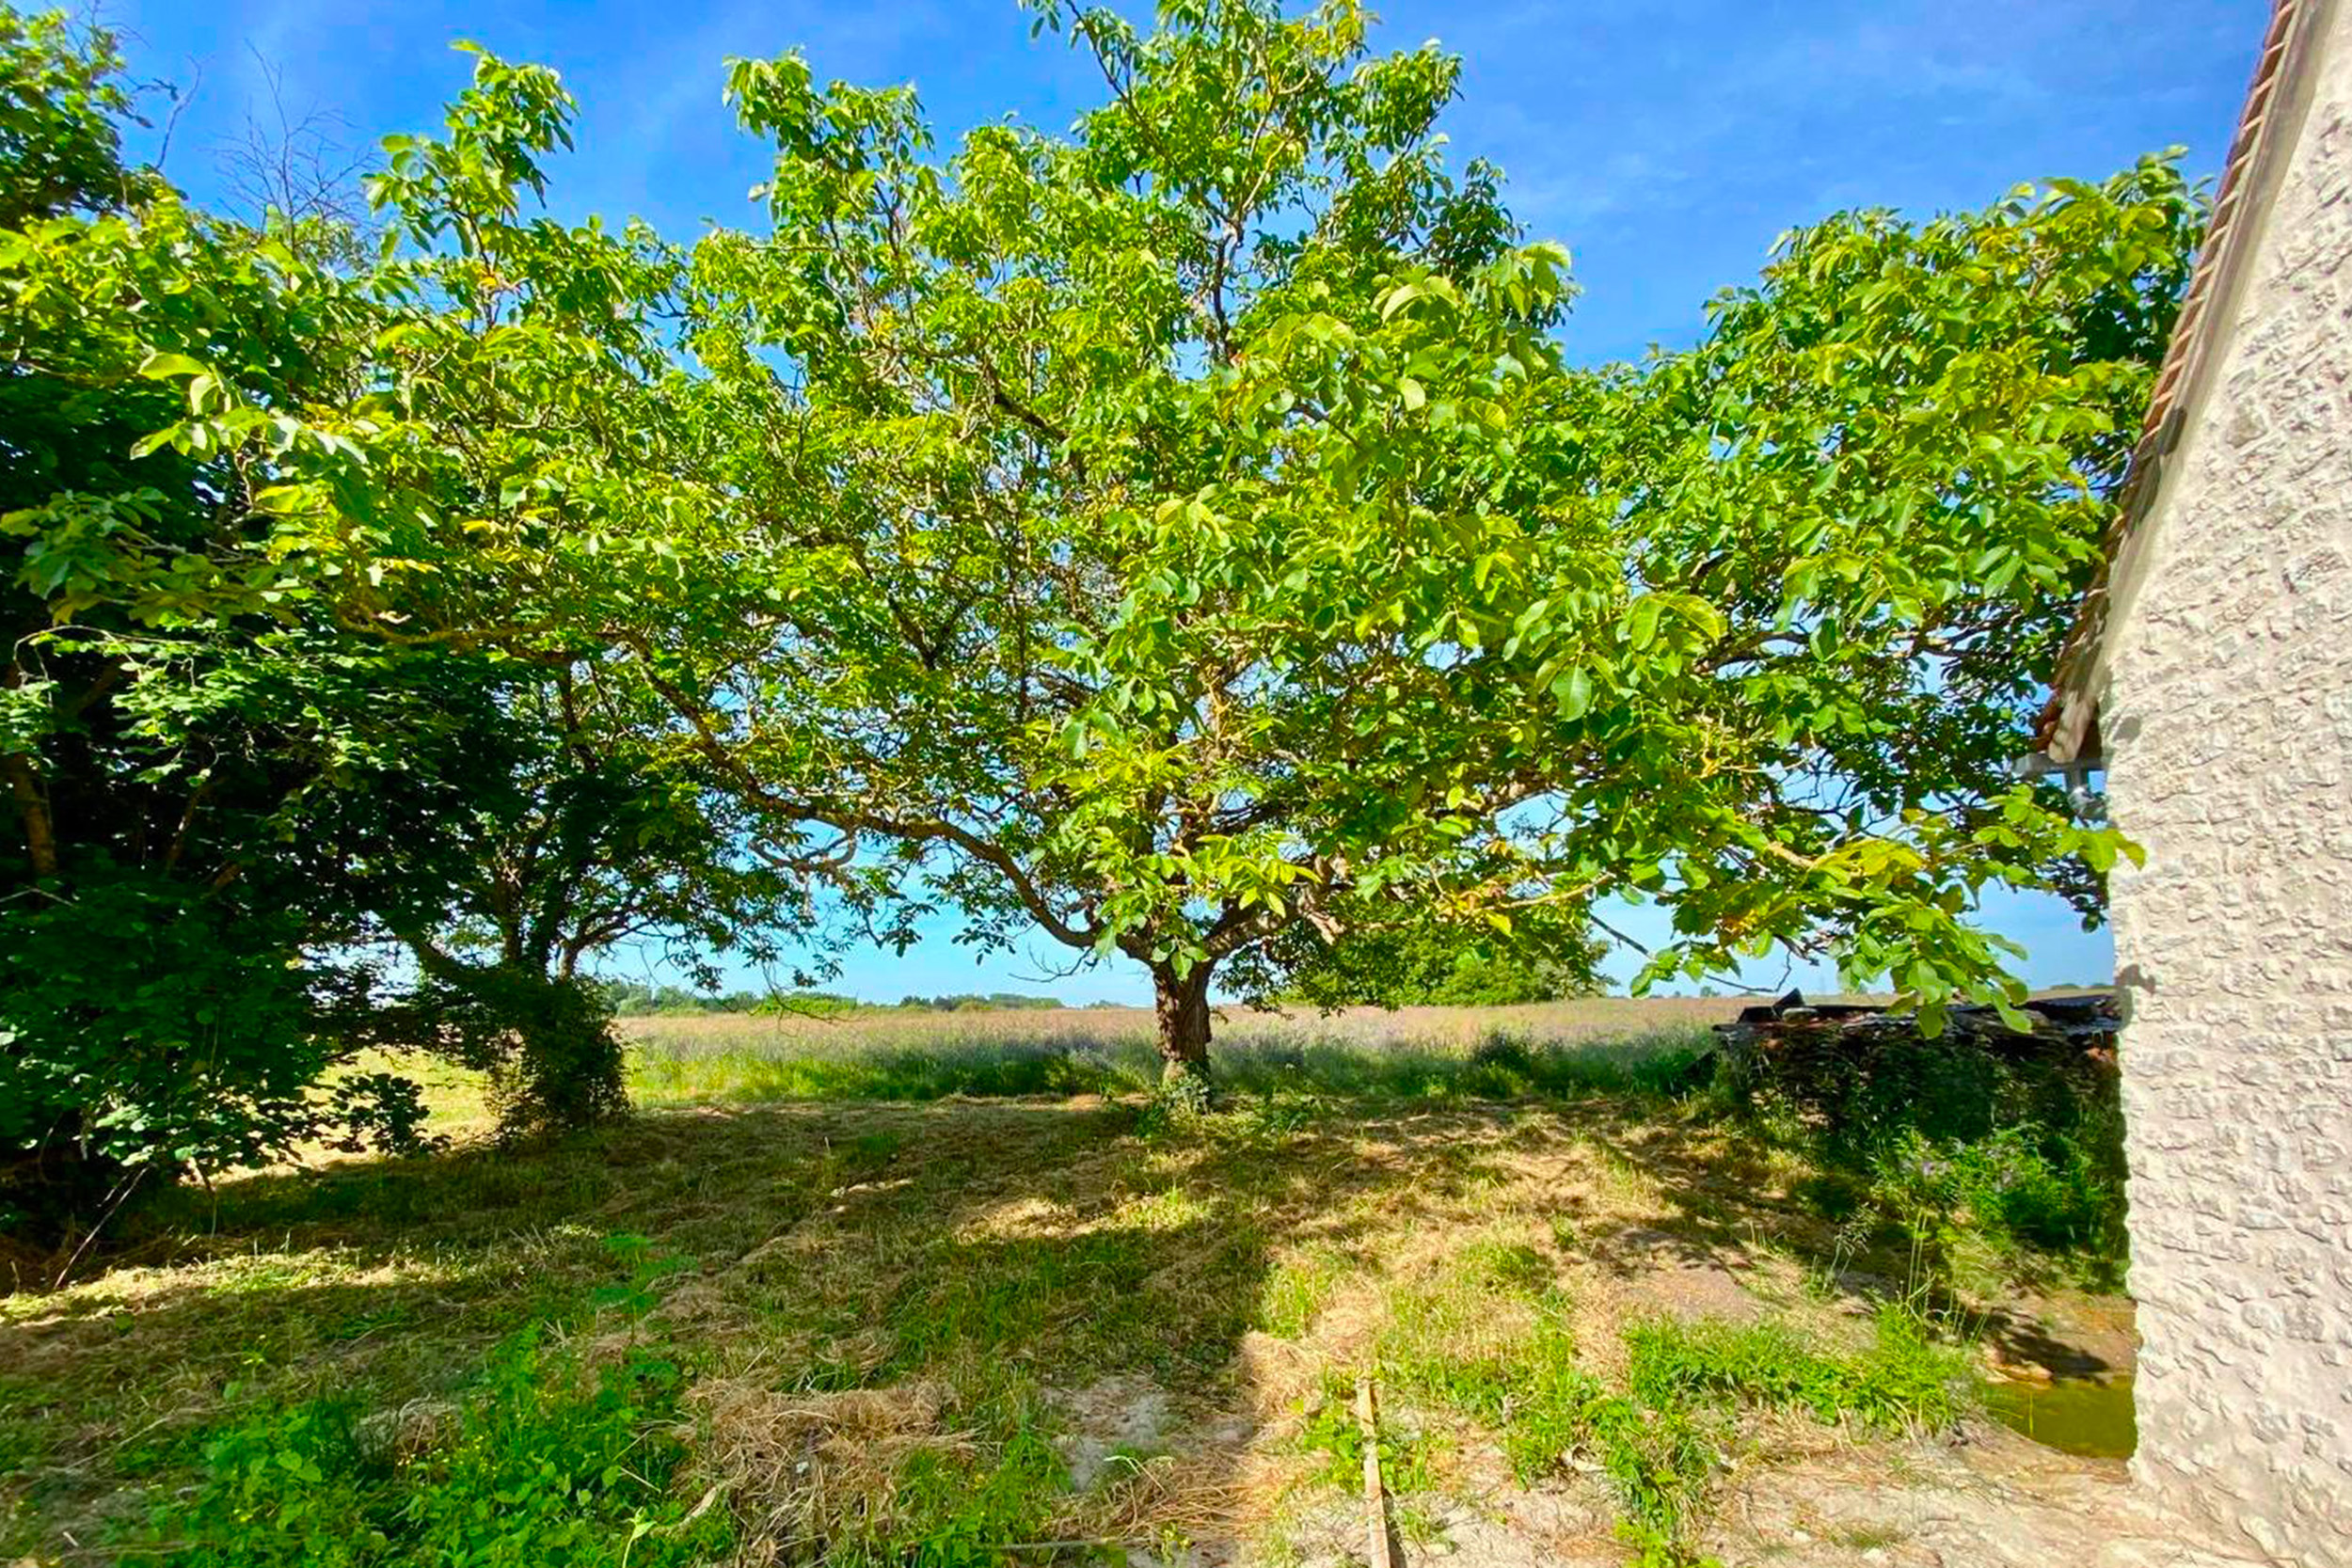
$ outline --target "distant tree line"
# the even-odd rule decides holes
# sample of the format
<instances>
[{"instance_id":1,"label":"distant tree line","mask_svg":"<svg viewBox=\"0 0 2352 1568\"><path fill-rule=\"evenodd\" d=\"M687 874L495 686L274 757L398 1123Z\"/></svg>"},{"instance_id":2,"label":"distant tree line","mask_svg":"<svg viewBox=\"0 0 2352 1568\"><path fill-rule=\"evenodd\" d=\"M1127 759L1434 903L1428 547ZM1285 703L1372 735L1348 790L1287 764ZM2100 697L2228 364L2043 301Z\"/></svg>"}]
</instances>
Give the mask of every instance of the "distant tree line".
<instances>
[{"instance_id":1,"label":"distant tree line","mask_svg":"<svg viewBox=\"0 0 2352 1568\"><path fill-rule=\"evenodd\" d=\"M723 992L668 983L660 984L606 977L593 981L595 993L614 1017L630 1017L712 1014L792 1013L824 1016L876 1010L986 1011L1061 1009L1066 1005L1057 998L1010 992L949 993L933 996L908 994L894 1004L870 1003L840 993L811 990L756 992L739 989Z\"/></svg>"},{"instance_id":2,"label":"distant tree line","mask_svg":"<svg viewBox=\"0 0 2352 1568\"><path fill-rule=\"evenodd\" d=\"M740 1014L757 1011L770 1001L768 993L738 990L720 993L674 984L657 984L600 977L593 982L594 991L615 1017L708 1014Z\"/></svg>"},{"instance_id":3,"label":"distant tree line","mask_svg":"<svg viewBox=\"0 0 2352 1568\"><path fill-rule=\"evenodd\" d=\"M1025 1011L1062 1009L1066 1005L1057 998L1000 991L985 993L944 993L936 996L906 995L894 1005L898 1009L945 1011Z\"/></svg>"}]
</instances>

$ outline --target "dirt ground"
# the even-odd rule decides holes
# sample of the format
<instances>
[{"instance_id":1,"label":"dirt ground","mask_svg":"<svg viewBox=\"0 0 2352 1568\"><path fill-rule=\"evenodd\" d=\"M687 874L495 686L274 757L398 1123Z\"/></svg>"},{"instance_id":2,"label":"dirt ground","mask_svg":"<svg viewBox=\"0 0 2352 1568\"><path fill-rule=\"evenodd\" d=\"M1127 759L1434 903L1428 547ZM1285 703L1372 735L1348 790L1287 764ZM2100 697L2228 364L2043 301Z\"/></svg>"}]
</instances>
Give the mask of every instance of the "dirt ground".
<instances>
[{"instance_id":1,"label":"dirt ground","mask_svg":"<svg viewBox=\"0 0 2352 1568\"><path fill-rule=\"evenodd\" d=\"M1856 1449L1795 1435L1726 1477L1718 1523L1704 1536L1703 1550L1724 1564L1821 1568L2271 1568L2219 1543L2195 1541L2130 1482L2122 1461L2070 1458L1988 1422L1973 1422L1951 1435ZM1610 1503L1597 1485L1515 1486L1499 1471L1491 1488L1428 1507L1415 1499L1389 1500L1392 1561L1462 1568L1623 1568L1630 1555L1612 1530ZM1368 1521L1360 1499L1333 1497L1294 1520L1282 1560L1310 1568L1331 1568L1366 1561ZM1134 1560L1216 1568L1268 1560L1260 1546L1248 1540L1204 1540L1164 1559L1139 1553ZM1414 1539L1398 1528L1401 1513L1413 1515Z\"/></svg>"}]
</instances>

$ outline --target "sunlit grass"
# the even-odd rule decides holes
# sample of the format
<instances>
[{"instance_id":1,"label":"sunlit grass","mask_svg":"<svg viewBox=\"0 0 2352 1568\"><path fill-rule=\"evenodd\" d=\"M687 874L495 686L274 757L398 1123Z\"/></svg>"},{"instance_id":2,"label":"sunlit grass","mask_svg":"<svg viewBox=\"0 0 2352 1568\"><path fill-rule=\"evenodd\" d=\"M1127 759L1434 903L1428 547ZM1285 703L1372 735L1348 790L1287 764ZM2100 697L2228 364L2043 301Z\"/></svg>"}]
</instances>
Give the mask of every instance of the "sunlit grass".
<instances>
[{"instance_id":1,"label":"sunlit grass","mask_svg":"<svg viewBox=\"0 0 2352 1568\"><path fill-rule=\"evenodd\" d=\"M830 1018L785 1014L728 1014L632 1018L619 1021L624 1033L652 1059L743 1053L761 1056L820 1059L894 1053L955 1053L993 1047L1149 1054L1154 1036L1154 1017L1149 1008L1089 1007L1047 1010L941 1012L919 1009L880 1009ZM1218 1046L1240 1053L1272 1055L1311 1045L1465 1050L1491 1037L1512 1037L1538 1046L1620 1042L1639 1037L1696 1030L1730 1019L1743 1003L1736 998L1599 998L1499 1007L1351 1008L1332 1014L1220 1007L1214 1030Z\"/></svg>"},{"instance_id":2,"label":"sunlit grass","mask_svg":"<svg viewBox=\"0 0 2352 1568\"><path fill-rule=\"evenodd\" d=\"M1087 1009L1052 1014L882 1015L827 1021L728 1017L629 1021L631 1092L646 1104L796 1100L892 1100L1145 1094L1162 1072L1147 1015ZM1402 1099L1503 1099L1624 1092L1664 1085L1706 1047L1706 1037L1678 1006L1646 1019L1640 1031L1610 1037L1597 1033L1613 1011L1597 1002L1512 1009L1407 1009L1391 1015L1368 1010L1330 1017L1242 1014L1211 1049L1219 1085L1236 1097L1297 1094Z\"/></svg>"},{"instance_id":3,"label":"sunlit grass","mask_svg":"<svg viewBox=\"0 0 2352 1568\"><path fill-rule=\"evenodd\" d=\"M834 1019L723 1015L623 1020L631 1101L645 1108L778 1102L1149 1095L1162 1076L1150 1013L1135 1009L1067 1009L1056 1012L940 1013L885 1011ZM1654 1091L1669 1087L1710 1042L1703 1022L1728 1009L1720 1000L1596 1000L1510 1008L1360 1009L1336 1015L1235 1013L1211 1049L1219 1087L1235 1100L1308 1096L1417 1101L1504 1100ZM432 1133L463 1140L490 1132L481 1074L428 1058L368 1055L352 1069L399 1071L421 1084ZM310 1151L313 1164L332 1156L324 1148Z\"/></svg>"}]
</instances>

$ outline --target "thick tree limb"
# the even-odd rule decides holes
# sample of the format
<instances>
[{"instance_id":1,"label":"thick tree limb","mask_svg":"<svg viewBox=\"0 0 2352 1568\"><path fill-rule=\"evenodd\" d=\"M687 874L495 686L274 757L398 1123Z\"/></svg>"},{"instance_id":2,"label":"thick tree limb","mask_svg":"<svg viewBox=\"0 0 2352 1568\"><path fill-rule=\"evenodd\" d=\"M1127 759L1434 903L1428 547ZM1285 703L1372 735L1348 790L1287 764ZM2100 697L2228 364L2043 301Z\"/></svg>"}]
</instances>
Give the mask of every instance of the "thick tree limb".
<instances>
[{"instance_id":1,"label":"thick tree limb","mask_svg":"<svg viewBox=\"0 0 2352 1568\"><path fill-rule=\"evenodd\" d=\"M1009 852L956 823L939 818L910 818L845 808L819 800L784 795L758 779L721 739L701 703L648 668L645 678L694 733L697 749L751 798L782 816L824 824L850 835L871 832L909 843L946 843L997 873L1027 913L1055 939L1072 947L1093 948L1105 933L1099 925L1073 925L1047 901L1028 873Z\"/></svg>"}]
</instances>

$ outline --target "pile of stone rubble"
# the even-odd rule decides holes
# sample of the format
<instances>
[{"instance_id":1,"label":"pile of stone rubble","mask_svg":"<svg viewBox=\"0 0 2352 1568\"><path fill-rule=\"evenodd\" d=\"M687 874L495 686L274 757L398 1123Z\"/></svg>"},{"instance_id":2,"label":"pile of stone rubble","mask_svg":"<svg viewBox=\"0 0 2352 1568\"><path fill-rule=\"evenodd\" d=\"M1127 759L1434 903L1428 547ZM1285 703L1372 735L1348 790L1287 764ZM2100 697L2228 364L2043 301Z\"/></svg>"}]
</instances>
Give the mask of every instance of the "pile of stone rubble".
<instances>
[{"instance_id":1,"label":"pile of stone rubble","mask_svg":"<svg viewBox=\"0 0 2352 1568\"><path fill-rule=\"evenodd\" d=\"M1719 1040L1716 1068L1744 1081L1784 1077L1791 1068L1805 1076L1831 1059L1867 1059L1927 1043L1914 1013L1867 1004L1808 1000L1794 989L1773 1001L1746 1007L1734 1022L1713 1026ZM2114 993L2107 990L2033 999L2021 1008L2032 1028L2019 1031L1990 1006L1953 1006L1947 1015L1946 1040L1977 1045L2005 1058L2111 1069L2120 1020Z\"/></svg>"}]
</instances>

